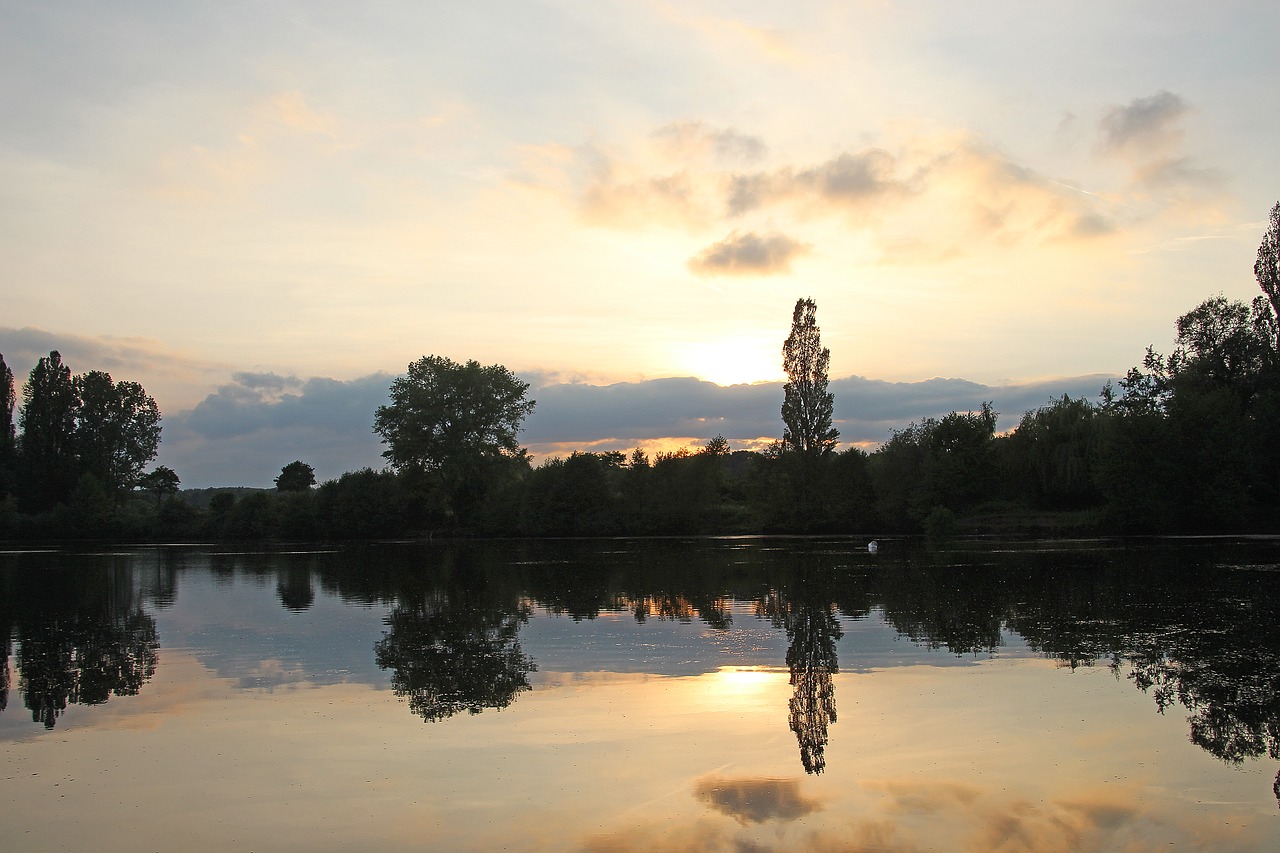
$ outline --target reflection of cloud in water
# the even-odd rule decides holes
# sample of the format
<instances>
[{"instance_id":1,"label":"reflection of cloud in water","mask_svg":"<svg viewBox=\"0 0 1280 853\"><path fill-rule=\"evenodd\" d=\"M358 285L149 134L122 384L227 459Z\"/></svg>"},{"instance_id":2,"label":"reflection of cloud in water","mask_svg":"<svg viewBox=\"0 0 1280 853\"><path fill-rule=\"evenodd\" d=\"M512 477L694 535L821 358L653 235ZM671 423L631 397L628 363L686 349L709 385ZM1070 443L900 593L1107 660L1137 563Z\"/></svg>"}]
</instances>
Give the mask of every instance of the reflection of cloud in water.
<instances>
[{"instance_id":1,"label":"reflection of cloud in water","mask_svg":"<svg viewBox=\"0 0 1280 853\"><path fill-rule=\"evenodd\" d=\"M274 692L274 688L308 682L311 680L303 666L298 663L288 667L280 659L267 659L260 662L237 680L236 686L241 689L264 689L268 692Z\"/></svg>"},{"instance_id":2,"label":"reflection of cloud in water","mask_svg":"<svg viewBox=\"0 0 1280 853\"><path fill-rule=\"evenodd\" d=\"M765 779L729 779L718 777L706 777L695 784L694 797L709 807L732 817L744 826L750 823L760 823L771 820L795 820L821 808L819 800L806 797L801 793L799 780Z\"/></svg>"},{"instance_id":3,"label":"reflection of cloud in water","mask_svg":"<svg viewBox=\"0 0 1280 853\"><path fill-rule=\"evenodd\" d=\"M820 853L862 853L890 850L902 853L941 849L981 853L1063 853L1158 849L1211 849L1217 851L1248 851L1266 849L1267 824L1240 812L1224 823L1220 814L1201 813L1181 800L1144 797L1142 786L1108 785L1103 788L1050 792L1043 801L961 780L923 781L916 779L870 780L858 783L852 799L804 797L798 780L703 778L695 783L694 797L736 824L709 815L676 823L647 822L614 828L585 838L580 848L595 853L626 853L651 850L776 851L803 849Z\"/></svg>"}]
</instances>

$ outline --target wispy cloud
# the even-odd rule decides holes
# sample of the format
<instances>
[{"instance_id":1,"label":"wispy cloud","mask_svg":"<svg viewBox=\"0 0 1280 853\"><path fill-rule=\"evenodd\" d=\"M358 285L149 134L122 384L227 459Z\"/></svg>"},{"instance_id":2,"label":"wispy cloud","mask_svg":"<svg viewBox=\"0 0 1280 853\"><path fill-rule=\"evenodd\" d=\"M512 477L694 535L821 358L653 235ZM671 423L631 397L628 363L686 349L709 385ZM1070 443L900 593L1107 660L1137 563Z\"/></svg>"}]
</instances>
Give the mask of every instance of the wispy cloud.
<instances>
[{"instance_id":1,"label":"wispy cloud","mask_svg":"<svg viewBox=\"0 0 1280 853\"><path fill-rule=\"evenodd\" d=\"M626 231L665 229L700 235L716 227L729 229L730 236L696 254L687 266L698 275L782 273L799 253L831 243L832 228L813 229L814 223L827 222L839 232L864 234L886 263L938 263L988 248L1089 241L1115 233L1124 226L1124 206L1045 174L1005 154L981 137L959 131L906 136L894 144L848 149L812 164L778 164L756 169L732 168L727 155L763 157L768 148L762 139L733 130L695 122L666 126L638 145L612 147L594 144L569 161L546 162L536 171L564 189L575 182L550 178L564 168L585 175L571 201L588 224ZM1164 165L1164 177L1196 169L1193 165L1174 161ZM927 228L928 240L918 239L922 228Z\"/></svg>"},{"instance_id":2,"label":"wispy cloud","mask_svg":"<svg viewBox=\"0 0 1280 853\"><path fill-rule=\"evenodd\" d=\"M1112 107L1098 120L1099 150L1104 156L1119 159L1130 167L1134 186L1145 191L1159 191L1174 197L1219 192L1227 179L1220 170L1199 165L1183 151L1184 133L1182 121L1192 110L1185 98L1164 89L1153 95L1133 99L1128 104Z\"/></svg>"},{"instance_id":3,"label":"wispy cloud","mask_svg":"<svg viewBox=\"0 0 1280 853\"><path fill-rule=\"evenodd\" d=\"M1177 123L1189 110L1187 102L1176 94L1163 90L1153 95L1136 98L1125 105L1113 107L1106 112L1099 122L1102 149L1106 152L1137 155L1145 158L1164 153L1181 142L1183 132Z\"/></svg>"},{"instance_id":4,"label":"wispy cloud","mask_svg":"<svg viewBox=\"0 0 1280 853\"><path fill-rule=\"evenodd\" d=\"M754 162L764 157L767 152L767 146L762 138L731 128L717 128L700 121L681 121L665 125L654 132L653 137L664 148L666 155L686 161L708 160L735 162Z\"/></svg>"},{"instance_id":5,"label":"wispy cloud","mask_svg":"<svg viewBox=\"0 0 1280 853\"><path fill-rule=\"evenodd\" d=\"M191 403L192 389L208 387L220 376L225 376L231 365L200 358L159 341L145 337L91 336L52 332L32 327L0 327L0 352L14 374L18 390L37 361L53 350L59 351L65 363L75 374L97 369L107 371L117 380L140 381L162 404L167 400L178 406Z\"/></svg>"}]
</instances>

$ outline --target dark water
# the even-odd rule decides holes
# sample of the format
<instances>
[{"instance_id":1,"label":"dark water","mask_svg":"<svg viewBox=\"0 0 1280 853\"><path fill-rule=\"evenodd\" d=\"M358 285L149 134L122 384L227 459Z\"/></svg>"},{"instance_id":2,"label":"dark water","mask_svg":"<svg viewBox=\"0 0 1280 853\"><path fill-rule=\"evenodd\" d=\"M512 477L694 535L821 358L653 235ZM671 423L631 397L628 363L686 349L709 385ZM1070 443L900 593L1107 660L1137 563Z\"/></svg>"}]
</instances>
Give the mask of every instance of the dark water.
<instances>
[{"instance_id":1,"label":"dark water","mask_svg":"<svg viewBox=\"0 0 1280 853\"><path fill-rule=\"evenodd\" d=\"M1273 539L959 543L942 549L889 540L872 556L861 542L830 538L383 544L327 550L220 551L200 547L13 553L0 556L0 622L7 662L0 685L1 831L40 849L280 849L1099 850L1143 849L1274 850L1280 840L1280 541Z\"/></svg>"}]
</instances>

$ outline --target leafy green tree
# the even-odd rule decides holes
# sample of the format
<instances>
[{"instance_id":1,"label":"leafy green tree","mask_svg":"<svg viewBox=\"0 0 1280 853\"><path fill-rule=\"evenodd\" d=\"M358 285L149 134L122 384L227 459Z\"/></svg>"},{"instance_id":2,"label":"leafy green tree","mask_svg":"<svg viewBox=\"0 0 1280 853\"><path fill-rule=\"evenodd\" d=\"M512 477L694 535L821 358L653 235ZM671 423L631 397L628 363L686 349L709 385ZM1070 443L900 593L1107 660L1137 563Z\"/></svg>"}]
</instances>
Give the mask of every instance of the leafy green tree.
<instances>
[{"instance_id":1,"label":"leafy green tree","mask_svg":"<svg viewBox=\"0 0 1280 853\"><path fill-rule=\"evenodd\" d=\"M425 475L438 485L454 524L460 524L478 509L488 490L513 463L527 470L528 454L516 441L523 420L532 413L536 402L526 398L530 386L501 365L483 366L473 360L461 365L441 356L426 356L408 365L408 374L393 381L390 388L391 402L375 411L374 429L389 447L383 454L397 471Z\"/></svg>"},{"instance_id":2,"label":"leafy green tree","mask_svg":"<svg viewBox=\"0 0 1280 853\"><path fill-rule=\"evenodd\" d=\"M109 374L99 371L91 371L73 380L79 401L75 437L75 443L82 469L94 476L117 503L121 491L134 487L144 468L156 455L161 435L160 414L155 401L137 382L114 382Z\"/></svg>"},{"instance_id":3,"label":"leafy green tree","mask_svg":"<svg viewBox=\"0 0 1280 853\"><path fill-rule=\"evenodd\" d=\"M316 484L314 470L312 466L299 460L295 460L283 467L280 475L274 481L278 492L297 492L306 491Z\"/></svg>"},{"instance_id":4,"label":"leafy green tree","mask_svg":"<svg viewBox=\"0 0 1280 853\"><path fill-rule=\"evenodd\" d=\"M28 509L38 511L47 509L68 498L78 478L76 457L75 437L79 400L69 367L62 363L60 353L55 350L37 361L23 390L23 404L20 414L20 460L22 483L21 492Z\"/></svg>"}]
</instances>

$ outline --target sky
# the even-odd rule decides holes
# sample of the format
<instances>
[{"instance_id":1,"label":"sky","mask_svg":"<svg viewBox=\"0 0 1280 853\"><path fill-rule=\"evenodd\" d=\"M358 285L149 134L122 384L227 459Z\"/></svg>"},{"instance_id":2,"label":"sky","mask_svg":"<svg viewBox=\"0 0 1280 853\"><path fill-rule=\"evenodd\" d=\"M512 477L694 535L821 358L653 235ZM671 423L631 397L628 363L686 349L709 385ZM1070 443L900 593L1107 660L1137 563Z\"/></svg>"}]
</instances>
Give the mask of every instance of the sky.
<instances>
[{"instance_id":1,"label":"sky","mask_svg":"<svg viewBox=\"0 0 1280 853\"><path fill-rule=\"evenodd\" d=\"M505 365L529 382L538 406L521 438L539 458L576 449L664 448L724 434L735 448L757 447L781 434L781 347L796 299L812 297L830 359L838 425L846 442L870 448L910 421L994 402L1005 430L1025 411L1062 394L1091 394L1141 360L1146 345L1169 350L1176 318L1214 294L1249 300L1259 293L1251 268L1270 208L1280 197L1280 55L1274 49L1280 9L1261 3L728 2L210 3L184 2L0 3L0 351L21 382L38 357L57 348L75 373L98 369L144 385L165 413L160 461L176 469L186 486L269 485L281 466L301 456L323 478L383 462L371 418L392 379L424 354Z\"/></svg>"}]
</instances>

